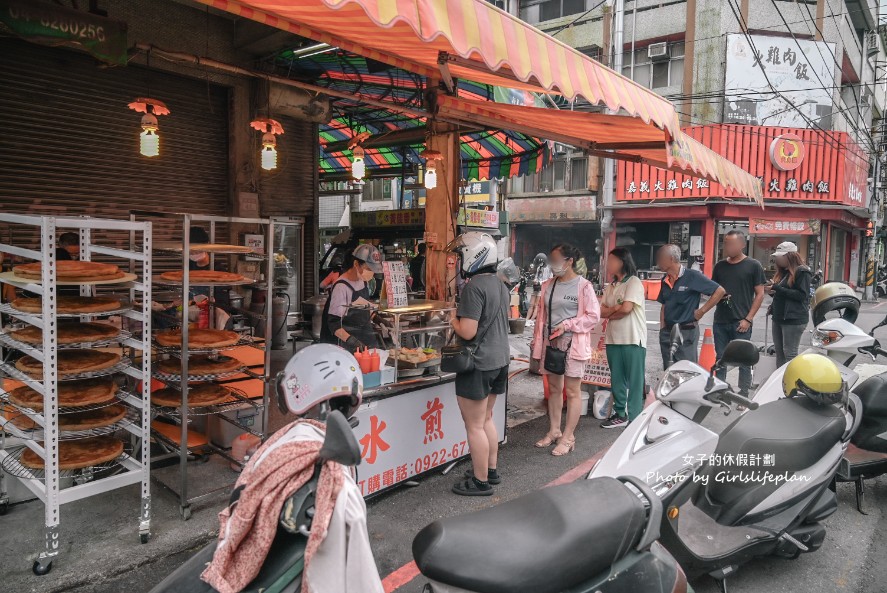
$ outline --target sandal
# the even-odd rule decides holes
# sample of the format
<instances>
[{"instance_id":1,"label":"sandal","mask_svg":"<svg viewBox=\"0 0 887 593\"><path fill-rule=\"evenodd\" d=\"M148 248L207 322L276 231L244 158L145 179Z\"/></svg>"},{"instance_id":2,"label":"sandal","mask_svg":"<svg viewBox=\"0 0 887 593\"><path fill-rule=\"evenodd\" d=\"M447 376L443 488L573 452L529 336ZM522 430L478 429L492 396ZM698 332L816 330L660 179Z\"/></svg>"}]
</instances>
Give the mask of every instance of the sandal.
<instances>
[{"instance_id":1,"label":"sandal","mask_svg":"<svg viewBox=\"0 0 887 593\"><path fill-rule=\"evenodd\" d=\"M452 487L452 490L455 494L463 496L490 496L494 493L494 489L489 486L484 489L480 488L474 478L470 478L459 482Z\"/></svg>"},{"instance_id":2,"label":"sandal","mask_svg":"<svg viewBox=\"0 0 887 593\"><path fill-rule=\"evenodd\" d=\"M562 435L558 434L553 436L549 432L544 438L539 441L535 442L535 447L540 448L545 448L549 447L560 439Z\"/></svg>"},{"instance_id":3,"label":"sandal","mask_svg":"<svg viewBox=\"0 0 887 593\"><path fill-rule=\"evenodd\" d=\"M488 472L488 477L487 481L492 485L498 485L502 482L501 477L496 469L489 469ZM473 469L469 468L464 474L466 478L474 478L474 474Z\"/></svg>"},{"instance_id":4,"label":"sandal","mask_svg":"<svg viewBox=\"0 0 887 593\"><path fill-rule=\"evenodd\" d=\"M562 437L558 442L558 445L552 450L551 454L554 456L563 456L569 453L575 449L575 437L568 440Z\"/></svg>"}]
</instances>

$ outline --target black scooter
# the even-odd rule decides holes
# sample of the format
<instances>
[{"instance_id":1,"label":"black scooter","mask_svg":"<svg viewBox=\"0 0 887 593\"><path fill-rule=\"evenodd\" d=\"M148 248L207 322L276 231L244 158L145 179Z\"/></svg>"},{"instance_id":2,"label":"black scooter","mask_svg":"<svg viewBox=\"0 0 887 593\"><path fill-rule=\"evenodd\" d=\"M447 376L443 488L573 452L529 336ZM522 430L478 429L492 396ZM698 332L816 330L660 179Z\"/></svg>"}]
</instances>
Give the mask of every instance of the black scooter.
<instances>
[{"instance_id":1,"label":"black scooter","mask_svg":"<svg viewBox=\"0 0 887 593\"><path fill-rule=\"evenodd\" d=\"M413 556L420 570L429 580L423 593L638 593L642 592L681 593L692 591L680 566L657 541L663 513L661 501L644 482L634 477L613 478L605 477L542 489L494 507L465 515L438 520L424 528L413 541Z\"/></svg>"}]
</instances>

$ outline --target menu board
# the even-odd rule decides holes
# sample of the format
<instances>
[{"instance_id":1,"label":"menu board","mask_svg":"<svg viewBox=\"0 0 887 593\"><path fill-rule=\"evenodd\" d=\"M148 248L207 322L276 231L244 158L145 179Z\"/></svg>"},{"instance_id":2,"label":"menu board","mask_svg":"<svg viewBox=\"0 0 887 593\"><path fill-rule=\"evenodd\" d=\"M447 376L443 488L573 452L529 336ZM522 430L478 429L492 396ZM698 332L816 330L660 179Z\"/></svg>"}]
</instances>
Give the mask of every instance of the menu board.
<instances>
[{"instance_id":1,"label":"menu board","mask_svg":"<svg viewBox=\"0 0 887 593\"><path fill-rule=\"evenodd\" d=\"M387 303L388 308L403 307L408 306L408 299L407 274L403 262L383 262L383 269Z\"/></svg>"}]
</instances>

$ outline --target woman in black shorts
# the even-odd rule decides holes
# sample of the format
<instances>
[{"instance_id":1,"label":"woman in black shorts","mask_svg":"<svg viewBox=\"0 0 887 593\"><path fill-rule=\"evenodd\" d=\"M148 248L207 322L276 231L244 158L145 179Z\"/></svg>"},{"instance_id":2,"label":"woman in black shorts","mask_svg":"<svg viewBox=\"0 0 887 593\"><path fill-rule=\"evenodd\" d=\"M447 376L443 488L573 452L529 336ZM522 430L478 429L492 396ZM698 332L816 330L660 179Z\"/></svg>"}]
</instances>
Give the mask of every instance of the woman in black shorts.
<instances>
[{"instance_id":1,"label":"woman in black shorts","mask_svg":"<svg viewBox=\"0 0 887 593\"><path fill-rule=\"evenodd\" d=\"M461 259L460 273L468 280L462 290L456 316L453 320L454 331L463 342L476 344L475 367L473 371L457 375L455 385L458 403L465 425L473 468L452 488L456 494L468 496L487 496L493 493L492 485L499 484L501 480L497 470L498 437L492 414L497 397L506 393L510 355L508 336L508 308L510 300L508 290L496 274L497 246L491 236L485 233L469 232L459 236L451 248Z\"/></svg>"}]
</instances>

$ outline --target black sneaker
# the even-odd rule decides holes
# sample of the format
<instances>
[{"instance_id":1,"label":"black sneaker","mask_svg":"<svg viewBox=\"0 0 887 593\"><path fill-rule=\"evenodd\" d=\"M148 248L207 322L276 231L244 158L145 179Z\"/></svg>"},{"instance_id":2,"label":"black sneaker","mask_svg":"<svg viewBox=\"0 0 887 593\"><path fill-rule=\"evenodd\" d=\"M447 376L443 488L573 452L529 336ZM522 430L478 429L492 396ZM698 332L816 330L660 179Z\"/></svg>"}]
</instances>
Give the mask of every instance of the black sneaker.
<instances>
[{"instance_id":1,"label":"black sneaker","mask_svg":"<svg viewBox=\"0 0 887 593\"><path fill-rule=\"evenodd\" d=\"M499 485L501 482L501 477L497 470L498 469L488 469L488 477L487 481L492 485ZM465 471L465 478L474 478L474 473L472 467Z\"/></svg>"},{"instance_id":2,"label":"black sneaker","mask_svg":"<svg viewBox=\"0 0 887 593\"><path fill-rule=\"evenodd\" d=\"M629 424L629 420L627 418L617 415L613 415L608 419L600 424L600 427L605 429L620 428L624 428Z\"/></svg>"}]
</instances>

